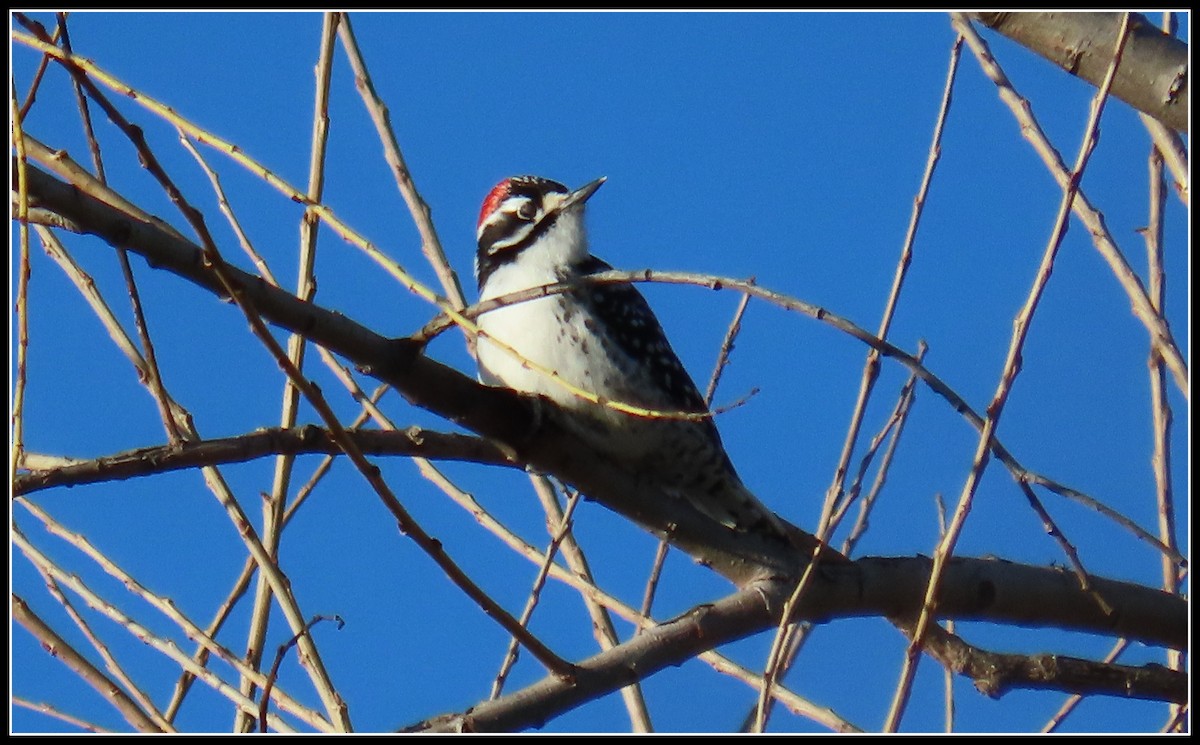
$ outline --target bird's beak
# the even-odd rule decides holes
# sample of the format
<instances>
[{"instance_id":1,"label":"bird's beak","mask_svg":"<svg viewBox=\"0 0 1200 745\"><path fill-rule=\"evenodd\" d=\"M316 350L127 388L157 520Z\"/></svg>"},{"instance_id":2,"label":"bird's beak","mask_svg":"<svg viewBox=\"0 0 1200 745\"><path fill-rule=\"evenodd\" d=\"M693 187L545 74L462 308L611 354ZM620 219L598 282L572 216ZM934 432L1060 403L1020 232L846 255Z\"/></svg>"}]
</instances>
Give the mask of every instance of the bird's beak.
<instances>
[{"instance_id":1,"label":"bird's beak","mask_svg":"<svg viewBox=\"0 0 1200 745\"><path fill-rule=\"evenodd\" d=\"M582 204L588 200L599 188L602 184L606 181L607 177L601 177L570 193L563 201L559 207L560 212Z\"/></svg>"}]
</instances>

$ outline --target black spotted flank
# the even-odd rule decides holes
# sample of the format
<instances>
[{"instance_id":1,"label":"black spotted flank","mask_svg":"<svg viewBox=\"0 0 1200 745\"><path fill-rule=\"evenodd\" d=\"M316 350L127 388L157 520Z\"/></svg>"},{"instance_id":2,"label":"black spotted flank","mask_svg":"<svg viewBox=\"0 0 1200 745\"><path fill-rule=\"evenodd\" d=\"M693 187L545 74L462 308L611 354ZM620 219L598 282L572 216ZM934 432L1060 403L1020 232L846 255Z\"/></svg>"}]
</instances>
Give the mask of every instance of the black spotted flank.
<instances>
[{"instance_id":1,"label":"black spotted flank","mask_svg":"<svg viewBox=\"0 0 1200 745\"><path fill-rule=\"evenodd\" d=\"M659 322L642 294L631 284L598 284L585 286L570 293L578 303L585 306L609 334L621 351L637 364L645 366L651 380L662 385L671 398L671 405L681 412L702 413L708 411L703 398L671 346ZM610 264L590 255L583 263L575 268L582 276L612 270ZM715 427L707 420L715 436Z\"/></svg>"}]
</instances>

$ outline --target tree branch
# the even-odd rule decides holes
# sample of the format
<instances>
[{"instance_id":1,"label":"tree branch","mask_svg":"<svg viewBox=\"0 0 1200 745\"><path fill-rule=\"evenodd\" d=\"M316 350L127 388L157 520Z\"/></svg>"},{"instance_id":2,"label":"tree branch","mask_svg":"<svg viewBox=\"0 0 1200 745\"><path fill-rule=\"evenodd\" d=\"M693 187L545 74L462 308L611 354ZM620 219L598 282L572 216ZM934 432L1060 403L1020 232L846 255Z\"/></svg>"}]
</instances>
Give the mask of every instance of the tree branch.
<instances>
[{"instance_id":1,"label":"tree branch","mask_svg":"<svg viewBox=\"0 0 1200 745\"><path fill-rule=\"evenodd\" d=\"M670 499L650 489L627 471L583 445L561 419L567 415L549 402L484 385L425 356L422 347L407 340L388 340L339 314L308 303L247 273L226 265L227 278L248 297L264 318L350 359L372 375L392 385L412 402L511 449L518 460L563 479L594 499L656 533L668 533L673 543L740 586L768 575L796 578L815 547L812 537L796 528L796 546L772 540L770 536L732 532L702 515L683 500ZM1182 599L1148 588L1096 579L1094 587L1115 610L1106 616L1068 573L1016 564L955 559L948 567L947 584L937 610L939 617L984 618L1023 625L1045 625L1117 635L1180 648L1186 646L1186 604ZM200 248L152 224L136 220L31 166L27 171L30 199L59 213L83 230L143 255L152 266L166 269L219 295L224 292L206 268ZM871 572L862 570L864 560L850 563L831 551L820 572L822 590L806 602L806 612L813 613L823 604L817 597L840 598L839 602L825 601L831 612L902 617L911 610L928 575L927 559L876 559ZM962 576L963 567L990 567L981 577ZM888 602L869 602L872 593Z\"/></svg>"},{"instance_id":2,"label":"tree branch","mask_svg":"<svg viewBox=\"0 0 1200 745\"><path fill-rule=\"evenodd\" d=\"M1017 13L971 13L973 18L1051 61L1068 72L1098 87L1104 78L1116 41L1123 13L1111 12L1081 13L1077 12L1045 13L1021 12ZM1123 60L1112 85L1112 94L1129 105L1174 129L1186 133L1188 129L1188 49L1185 43L1165 33L1140 14L1132 14L1129 37Z\"/></svg>"},{"instance_id":3,"label":"tree branch","mask_svg":"<svg viewBox=\"0 0 1200 745\"><path fill-rule=\"evenodd\" d=\"M72 486L125 479L202 466L244 462L272 455L328 454L340 456L343 452L326 430L314 425L289 428L266 428L238 436L135 449L91 460L75 461L51 467L40 467L37 454L30 455L29 472L17 474L13 480L14 497L53 487ZM467 435L437 432L413 426L401 431L356 430L346 432L364 454L414 456L440 460L460 460L492 465L520 466L490 441Z\"/></svg>"},{"instance_id":4,"label":"tree branch","mask_svg":"<svg viewBox=\"0 0 1200 745\"><path fill-rule=\"evenodd\" d=\"M779 614L790 591L789 583L766 581L749 586L712 604L702 605L673 620L643 632L626 643L579 663L576 679L567 683L551 675L509 696L481 703L462 712L448 713L405 727L407 732L495 732L538 728L549 718L668 667L678 665L708 650L779 624ZM1100 663L1053 655L1008 655L978 650L943 632L928 640L930 654L952 662L953 671L972 677L981 691L995 697L1015 688L1044 688L1159 700L1187 699L1187 674L1152 665L1141 668ZM823 567L794 619L825 623L835 617L882 614L892 618L915 617L930 560L870 558ZM964 619L1032 591L1028 610L1034 611L1043 600L1058 604L1057 591L1083 599L1070 573L986 560L954 558L947 569L943 610L958 610ZM1139 595L1153 590L1101 580L1114 598L1129 590ZM1162 603L1177 603L1184 614L1183 602L1159 592ZM1180 631L1186 637L1186 616L1179 615ZM1090 607L1083 601L1076 609Z\"/></svg>"},{"instance_id":5,"label":"tree branch","mask_svg":"<svg viewBox=\"0 0 1200 745\"><path fill-rule=\"evenodd\" d=\"M405 339L390 340L336 313L320 308L233 266L222 268L230 285L269 322L298 334L358 364L361 369L396 388L412 403L508 447L523 461L539 471L552 473L648 529L661 532L670 529L678 546L738 584L768 573L791 575L816 546L808 535L797 529L793 546L768 536L734 533L703 515L684 500L668 499L630 473L581 444L563 418L572 416L547 401L484 385L423 355L423 345ZM79 230L142 255L152 267L166 269L224 299L228 292L212 273L199 246L164 230L155 222L139 220L78 189L58 181L35 167L28 167L30 202L66 216ZM91 183L88 190L106 196L108 190Z\"/></svg>"}]
</instances>

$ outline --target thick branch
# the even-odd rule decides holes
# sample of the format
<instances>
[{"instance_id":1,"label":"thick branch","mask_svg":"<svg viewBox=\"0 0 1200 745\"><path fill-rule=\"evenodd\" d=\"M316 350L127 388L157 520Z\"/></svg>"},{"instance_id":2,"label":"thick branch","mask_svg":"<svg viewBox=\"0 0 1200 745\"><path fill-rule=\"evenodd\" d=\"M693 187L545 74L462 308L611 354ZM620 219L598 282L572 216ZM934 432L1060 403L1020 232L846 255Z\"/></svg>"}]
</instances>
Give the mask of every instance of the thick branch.
<instances>
[{"instance_id":1,"label":"thick branch","mask_svg":"<svg viewBox=\"0 0 1200 745\"><path fill-rule=\"evenodd\" d=\"M616 464L599 456L577 438L561 419L569 415L550 403L504 389L488 387L424 355L422 345L406 340L389 340L339 314L307 302L248 273L227 265L222 269L237 292L269 322L298 334L356 363L363 370L394 387L412 403L512 449L521 461L540 471L551 473L652 531L670 532L676 545L738 584L768 573L791 575L807 558L816 544L797 529L795 547L768 536L732 532L703 515L684 500L668 499ZM27 170L31 204L57 212L78 232L89 233L143 256L152 267L166 269L225 299L227 292L212 274L199 247L151 222L139 220L31 166Z\"/></svg>"},{"instance_id":2,"label":"thick branch","mask_svg":"<svg viewBox=\"0 0 1200 745\"><path fill-rule=\"evenodd\" d=\"M1077 12L1043 13L1022 12L1018 13L972 13L972 17L1058 65L1068 72L1098 86L1103 79L1111 61L1122 14L1114 12ZM1167 34L1139 14L1132 14L1129 37L1120 66L1112 85L1112 94L1131 106L1178 131L1188 132L1188 49L1185 43Z\"/></svg>"},{"instance_id":3,"label":"thick branch","mask_svg":"<svg viewBox=\"0 0 1200 745\"><path fill-rule=\"evenodd\" d=\"M356 362L361 368L395 387L412 402L514 450L519 460L560 477L597 501L656 532L667 532L676 545L740 585L765 575L794 577L807 560L807 552L755 534L736 534L704 517L683 501L666 498L578 441L571 429L560 424L561 411L548 402L485 386L425 356L419 344L386 339L340 315L303 301L250 275L226 266L225 271L262 316ZM938 610L939 617L977 618L1033 626L1053 626L1115 635L1176 647L1186 646L1186 604L1180 598L1147 588L1097 579L1094 588L1115 611L1106 617L1092 596L1081 591L1070 574L1003 562L958 559L949 568ZM30 199L65 216L70 224L144 256L152 266L163 268L221 295L197 247L151 223L140 222L32 167L27 169ZM856 614L903 617L912 611L928 574L927 559L876 559L848 563L826 562L805 606L812 619Z\"/></svg>"},{"instance_id":4,"label":"thick branch","mask_svg":"<svg viewBox=\"0 0 1200 745\"><path fill-rule=\"evenodd\" d=\"M438 732L453 731L483 732L510 731L539 727L553 716L713 648L774 626L791 587L784 583L764 581L649 630L619 646L579 663L574 681L564 681L551 675L513 694L472 707L469 711L446 714L407 727L408 731ZM931 651L959 674L970 676L986 694L996 696L1014 688L1040 688L1158 700L1187 700L1187 674L1152 665L1140 668L1104 664L1053 655L1012 655L991 653L964 645L931 644ZM924 578L928 576L929 560L868 558L823 568L794 619L823 623L837 617L864 615L912 616L919 609ZM955 558L949 566L943 587L947 596L938 609L961 618L980 617L997 618L993 612L1024 595L1028 613L1035 613L1043 601L1057 605L1073 594L1076 610L1095 606L1081 600L1077 584L1069 573L1020 566L999 561ZM1160 592L1159 597L1142 607L1133 623L1152 622L1150 616L1174 604L1181 644L1186 636L1184 602ZM1106 597L1146 600L1147 588L1101 581Z\"/></svg>"}]
</instances>

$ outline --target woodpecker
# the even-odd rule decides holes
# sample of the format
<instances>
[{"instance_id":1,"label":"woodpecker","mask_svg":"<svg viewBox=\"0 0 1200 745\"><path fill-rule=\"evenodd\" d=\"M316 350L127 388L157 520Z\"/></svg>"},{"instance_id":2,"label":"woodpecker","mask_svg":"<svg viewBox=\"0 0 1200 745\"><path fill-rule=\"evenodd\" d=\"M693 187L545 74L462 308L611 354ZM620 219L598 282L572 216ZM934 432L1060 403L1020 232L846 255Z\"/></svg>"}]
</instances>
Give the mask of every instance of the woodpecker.
<instances>
[{"instance_id":1,"label":"woodpecker","mask_svg":"<svg viewBox=\"0 0 1200 745\"><path fill-rule=\"evenodd\" d=\"M566 292L500 306L479 316L478 360L482 382L547 397L573 413L571 425L588 444L673 498L688 500L699 512L737 532L763 531L786 539L787 532L778 517L742 485L711 417L687 418L640 415L612 408L605 400L660 413L708 413L705 401L668 341L659 322L642 294L630 284L582 284ZM532 288L564 282L611 269L610 265L590 254L584 220L585 204L606 180L601 178L573 191L559 182L535 176L518 176L499 182L484 199L478 222L475 268L481 302ZM552 379L551 372L572 387L595 394L601 401L590 401Z\"/></svg>"}]
</instances>

